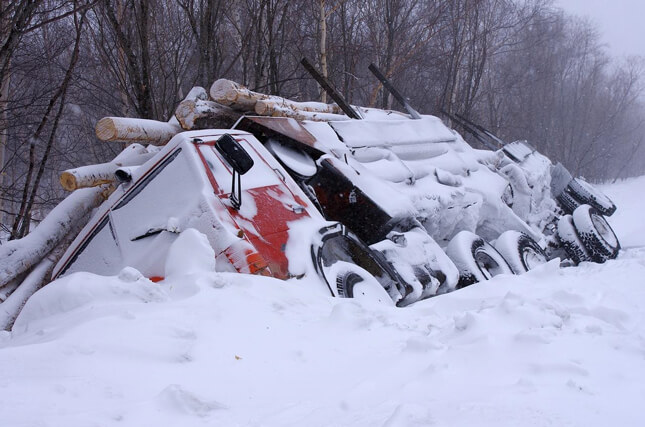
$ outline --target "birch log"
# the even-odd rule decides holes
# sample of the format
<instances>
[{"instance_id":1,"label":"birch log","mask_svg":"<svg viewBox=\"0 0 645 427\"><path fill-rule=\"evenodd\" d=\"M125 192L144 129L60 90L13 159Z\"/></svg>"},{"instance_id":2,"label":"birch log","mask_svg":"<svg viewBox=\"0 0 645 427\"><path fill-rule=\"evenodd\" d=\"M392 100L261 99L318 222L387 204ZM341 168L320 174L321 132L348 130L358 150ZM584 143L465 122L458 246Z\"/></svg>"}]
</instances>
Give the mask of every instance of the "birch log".
<instances>
[{"instance_id":1,"label":"birch log","mask_svg":"<svg viewBox=\"0 0 645 427\"><path fill-rule=\"evenodd\" d=\"M270 105L266 104L262 107L265 114L261 114L273 117L289 117L301 121L305 120L314 121L335 121L350 120L346 115L320 112L315 112L299 110L296 110L276 104L272 104Z\"/></svg>"},{"instance_id":2,"label":"birch log","mask_svg":"<svg viewBox=\"0 0 645 427\"><path fill-rule=\"evenodd\" d=\"M250 90L242 85L232 81L224 79L219 79L213 83L210 89L210 95L213 101L244 112L254 112L261 115L272 115L273 108L285 108L298 111L307 112L342 114L342 110L336 104L327 104L319 102L297 102L282 97L258 93Z\"/></svg>"},{"instance_id":3,"label":"birch log","mask_svg":"<svg viewBox=\"0 0 645 427\"><path fill-rule=\"evenodd\" d=\"M184 99L185 100L192 100L194 101L199 100L208 100L208 93L205 88L198 86L194 86L189 92Z\"/></svg>"},{"instance_id":4,"label":"birch log","mask_svg":"<svg viewBox=\"0 0 645 427\"><path fill-rule=\"evenodd\" d=\"M52 259L46 257L39 262L18 287L4 302L0 303L0 330L10 330L21 309L29 298L40 288L44 285L52 271L55 263Z\"/></svg>"},{"instance_id":5,"label":"birch log","mask_svg":"<svg viewBox=\"0 0 645 427\"><path fill-rule=\"evenodd\" d=\"M247 112L254 111L255 105L258 100L267 99L270 95L261 94L250 90L244 86L232 81L225 79L217 79L210 88L210 95L213 101L226 106L239 110Z\"/></svg>"},{"instance_id":6,"label":"birch log","mask_svg":"<svg viewBox=\"0 0 645 427\"><path fill-rule=\"evenodd\" d=\"M19 275L27 271L41 260L54 248L58 246L70 230L79 229L86 223L92 209L96 207L106 199L113 190L115 186L102 186L98 187L81 189L73 193L56 206L34 230L22 239L10 241L0 246L0 289Z\"/></svg>"},{"instance_id":7,"label":"birch log","mask_svg":"<svg viewBox=\"0 0 645 427\"><path fill-rule=\"evenodd\" d=\"M319 102L297 102L284 98L272 96L266 99L258 100L255 105L254 109L257 114L271 116L276 109L289 109L301 112L323 113L343 115L342 109L335 104L327 104Z\"/></svg>"},{"instance_id":8,"label":"birch log","mask_svg":"<svg viewBox=\"0 0 645 427\"><path fill-rule=\"evenodd\" d=\"M105 163L85 166L66 170L60 175L60 182L63 188L68 191L73 191L80 188L93 187L104 184L116 182L115 172L120 168L126 166L137 166L143 164L157 153L146 150L147 148L139 144L131 144L115 157L112 161Z\"/></svg>"},{"instance_id":9,"label":"birch log","mask_svg":"<svg viewBox=\"0 0 645 427\"><path fill-rule=\"evenodd\" d=\"M110 142L114 141L127 142L144 142L155 145L162 145L166 143L174 136L182 131L181 127L171 122L164 122L144 119L113 117L106 117L98 121L95 129L97 137L102 141Z\"/></svg>"},{"instance_id":10,"label":"birch log","mask_svg":"<svg viewBox=\"0 0 645 427\"><path fill-rule=\"evenodd\" d=\"M62 257L68 248L90 217L90 212L88 211L83 219L72 226L65 236L61 240L58 245L29 271L24 278L18 277L19 284L15 289L0 305L0 329L10 330L20 312L29 298L39 289L47 284L51 281L51 275L56 264Z\"/></svg>"}]
</instances>

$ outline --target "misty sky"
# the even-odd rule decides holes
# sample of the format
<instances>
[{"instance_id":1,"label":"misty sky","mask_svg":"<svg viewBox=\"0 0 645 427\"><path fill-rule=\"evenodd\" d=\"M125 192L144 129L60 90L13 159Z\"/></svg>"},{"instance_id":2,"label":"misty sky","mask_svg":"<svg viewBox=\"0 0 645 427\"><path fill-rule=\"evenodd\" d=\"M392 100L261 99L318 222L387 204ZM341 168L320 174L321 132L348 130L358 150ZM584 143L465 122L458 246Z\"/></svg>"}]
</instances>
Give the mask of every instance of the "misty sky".
<instances>
[{"instance_id":1,"label":"misty sky","mask_svg":"<svg viewBox=\"0 0 645 427\"><path fill-rule=\"evenodd\" d=\"M631 55L636 54L645 56L645 0L555 0L566 11L580 15L586 15L598 24L604 41L608 44L609 50L616 55Z\"/></svg>"}]
</instances>

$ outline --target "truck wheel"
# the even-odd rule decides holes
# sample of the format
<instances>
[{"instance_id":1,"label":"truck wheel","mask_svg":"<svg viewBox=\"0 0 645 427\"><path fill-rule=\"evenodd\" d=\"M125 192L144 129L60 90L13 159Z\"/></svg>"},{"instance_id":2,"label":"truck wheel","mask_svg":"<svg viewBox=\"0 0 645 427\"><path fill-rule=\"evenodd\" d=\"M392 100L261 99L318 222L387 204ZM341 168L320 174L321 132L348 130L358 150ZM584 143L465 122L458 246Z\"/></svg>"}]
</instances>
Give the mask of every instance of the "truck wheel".
<instances>
[{"instance_id":1,"label":"truck wheel","mask_svg":"<svg viewBox=\"0 0 645 427\"><path fill-rule=\"evenodd\" d=\"M587 204L593 207L601 214L606 216L610 216L616 211L616 205L604 194L599 190L580 178L574 178L568 185L566 190L581 204Z\"/></svg>"},{"instance_id":2,"label":"truck wheel","mask_svg":"<svg viewBox=\"0 0 645 427\"><path fill-rule=\"evenodd\" d=\"M573 212L573 223L579 236L593 261L601 263L607 260L616 258L620 248L619 242L614 232L605 219L596 209L588 205L582 205Z\"/></svg>"},{"instance_id":3,"label":"truck wheel","mask_svg":"<svg viewBox=\"0 0 645 427\"><path fill-rule=\"evenodd\" d=\"M459 289L477 282L485 281L499 274L513 274L512 270L502 255L492 246L475 234L468 231L462 231L453 238L446 249L446 253L456 266L459 271L459 281L456 287Z\"/></svg>"},{"instance_id":4,"label":"truck wheel","mask_svg":"<svg viewBox=\"0 0 645 427\"><path fill-rule=\"evenodd\" d=\"M580 204L568 191L568 189L564 189L556 198L556 199L565 214L571 214Z\"/></svg>"},{"instance_id":5,"label":"truck wheel","mask_svg":"<svg viewBox=\"0 0 645 427\"><path fill-rule=\"evenodd\" d=\"M368 286L372 278L389 297L391 301L398 302L412 290L405 289L398 275L387 262L381 253L372 250L363 242L340 223L334 223L329 226L320 229L318 238L314 241L311 247L311 255L316 271L326 284L333 296L345 297L356 294L356 290ZM360 277L365 284L358 285ZM364 291L359 291L360 295Z\"/></svg>"},{"instance_id":6,"label":"truck wheel","mask_svg":"<svg viewBox=\"0 0 645 427\"><path fill-rule=\"evenodd\" d=\"M495 249L502 255L509 265L514 274L521 274L547 262L548 258L545 252L535 240L525 233L513 230L510 230L503 233L496 241L494 245Z\"/></svg>"},{"instance_id":7,"label":"truck wheel","mask_svg":"<svg viewBox=\"0 0 645 427\"><path fill-rule=\"evenodd\" d=\"M573 219L571 215L564 215L559 219L557 227L557 234L561 244L569 258L577 265L581 262L592 260L586 249L584 244L578 235L573 223Z\"/></svg>"},{"instance_id":8,"label":"truck wheel","mask_svg":"<svg viewBox=\"0 0 645 427\"><path fill-rule=\"evenodd\" d=\"M393 302L389 295L380 283L369 273L357 266L346 263L340 262L337 264L347 264L338 266L336 277L336 284L339 296L349 298L355 298L359 300L391 305Z\"/></svg>"}]
</instances>

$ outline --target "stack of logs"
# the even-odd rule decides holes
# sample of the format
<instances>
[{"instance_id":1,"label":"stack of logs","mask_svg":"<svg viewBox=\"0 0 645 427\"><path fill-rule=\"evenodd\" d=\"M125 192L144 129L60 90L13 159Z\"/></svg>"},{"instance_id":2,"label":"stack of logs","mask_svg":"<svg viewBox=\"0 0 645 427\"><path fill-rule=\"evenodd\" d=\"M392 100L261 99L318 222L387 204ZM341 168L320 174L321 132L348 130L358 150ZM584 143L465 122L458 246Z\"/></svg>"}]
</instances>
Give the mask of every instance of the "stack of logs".
<instances>
[{"instance_id":1,"label":"stack of logs","mask_svg":"<svg viewBox=\"0 0 645 427\"><path fill-rule=\"evenodd\" d=\"M96 125L96 135L101 141L140 142L156 145L164 145L177 133L187 130L229 128L243 115L247 114L274 117L289 117L298 120L325 121L348 120L348 118L336 104L328 104L317 102L298 102L277 96L268 95L255 92L235 82L220 78L210 87L210 96L204 88L194 87L176 109L174 117L168 122L160 122L151 120L111 117L102 118Z\"/></svg>"}]
</instances>

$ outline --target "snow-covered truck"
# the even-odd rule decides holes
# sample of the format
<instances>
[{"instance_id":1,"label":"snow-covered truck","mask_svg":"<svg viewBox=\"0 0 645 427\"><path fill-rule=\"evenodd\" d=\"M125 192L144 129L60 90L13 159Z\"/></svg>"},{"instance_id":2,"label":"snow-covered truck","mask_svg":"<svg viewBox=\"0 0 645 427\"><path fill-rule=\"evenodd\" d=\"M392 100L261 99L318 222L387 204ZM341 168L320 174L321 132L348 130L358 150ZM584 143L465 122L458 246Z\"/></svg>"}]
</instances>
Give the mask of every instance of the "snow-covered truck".
<instances>
[{"instance_id":1,"label":"snow-covered truck","mask_svg":"<svg viewBox=\"0 0 645 427\"><path fill-rule=\"evenodd\" d=\"M209 92L196 87L178 107L174 118L168 123L131 119L105 118L96 126L99 139L164 145L161 149L132 144L111 163L66 171L60 181L69 189L103 184L114 190L61 256L60 247L52 279L78 270L113 275L131 265L153 280L163 279L165 252L179 232L194 227L206 235L217 254L217 269L295 279L305 276L319 277L320 288L336 296L367 296L378 299L389 298L401 306L505 273L521 273L557 256L574 264L586 260L601 262L616 256L621 245L602 214L610 215L616 207L600 212L608 200L584 181L572 178L564 168L519 141L495 150L476 150L437 117L336 104L306 103L255 93L231 81L216 80ZM0 291L29 269L3 268L0 260Z\"/></svg>"},{"instance_id":2,"label":"snow-covered truck","mask_svg":"<svg viewBox=\"0 0 645 427\"><path fill-rule=\"evenodd\" d=\"M151 159L136 169L121 168L116 171L120 184L64 254L53 271L53 278L79 271L88 271L105 275L117 275L124 267L133 267L153 281L163 281L167 252L180 231L193 227L204 234L216 253L216 270L273 276L284 280L311 275L320 277L333 296L351 296L369 292L367 285L376 284L370 296L390 298L385 291L398 283L388 264L339 223L326 221L283 168L254 136L246 132L228 129L184 132L176 136Z\"/></svg>"}]
</instances>

